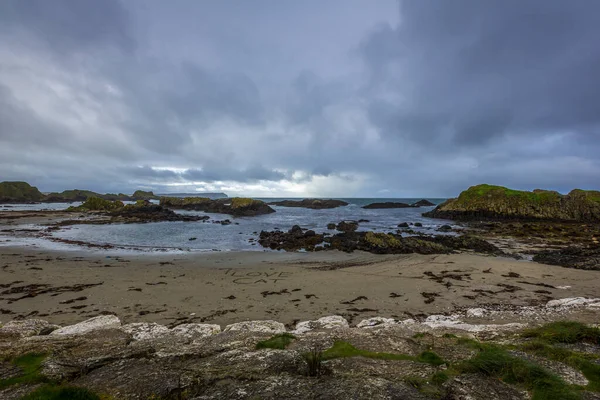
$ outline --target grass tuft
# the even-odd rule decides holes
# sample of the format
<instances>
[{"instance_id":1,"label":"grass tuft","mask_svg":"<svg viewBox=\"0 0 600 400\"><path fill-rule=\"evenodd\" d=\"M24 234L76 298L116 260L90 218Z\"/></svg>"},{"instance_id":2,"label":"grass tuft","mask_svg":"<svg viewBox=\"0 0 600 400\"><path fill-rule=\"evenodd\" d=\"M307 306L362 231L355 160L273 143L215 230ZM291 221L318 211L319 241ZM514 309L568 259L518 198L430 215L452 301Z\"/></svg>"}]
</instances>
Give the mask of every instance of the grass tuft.
<instances>
[{"instance_id":1,"label":"grass tuft","mask_svg":"<svg viewBox=\"0 0 600 400\"><path fill-rule=\"evenodd\" d=\"M525 360L510 355L503 349L493 346L485 346L484 350L480 351L476 356L469 360L464 362L458 369L463 372L479 373L488 376L498 378L507 383L521 385L532 392L532 400L580 400L580 394L561 379L540 366Z\"/></svg>"},{"instance_id":2,"label":"grass tuft","mask_svg":"<svg viewBox=\"0 0 600 400\"><path fill-rule=\"evenodd\" d=\"M356 357L362 357L385 360L404 360L420 362L435 365L441 365L446 363L443 359L433 352L429 351L424 352L416 357L404 354L387 353L379 352L374 352L358 349L348 342L340 341L336 341L332 347L323 352L323 359L328 360L337 358Z\"/></svg>"},{"instance_id":3,"label":"grass tuft","mask_svg":"<svg viewBox=\"0 0 600 400\"><path fill-rule=\"evenodd\" d=\"M13 364L21 369L22 373L18 376L5 379L0 379L0 390L18 384L29 384L47 382L47 378L40 374L41 366L46 357L46 354L36 353L28 353L16 358L12 362Z\"/></svg>"},{"instance_id":4,"label":"grass tuft","mask_svg":"<svg viewBox=\"0 0 600 400\"><path fill-rule=\"evenodd\" d=\"M265 348L274 349L278 349L282 350L286 348L292 341L296 339L296 337L289 333L281 333L283 334L278 334L266 340L258 342L255 349L267 349Z\"/></svg>"},{"instance_id":5,"label":"grass tuft","mask_svg":"<svg viewBox=\"0 0 600 400\"><path fill-rule=\"evenodd\" d=\"M565 343L569 344L582 342L586 342L596 344L600 344L600 329L589 327L586 325L578 322L566 321L560 321L547 324L540 327L527 330L521 335L524 337L535 338L548 343Z\"/></svg>"}]
</instances>

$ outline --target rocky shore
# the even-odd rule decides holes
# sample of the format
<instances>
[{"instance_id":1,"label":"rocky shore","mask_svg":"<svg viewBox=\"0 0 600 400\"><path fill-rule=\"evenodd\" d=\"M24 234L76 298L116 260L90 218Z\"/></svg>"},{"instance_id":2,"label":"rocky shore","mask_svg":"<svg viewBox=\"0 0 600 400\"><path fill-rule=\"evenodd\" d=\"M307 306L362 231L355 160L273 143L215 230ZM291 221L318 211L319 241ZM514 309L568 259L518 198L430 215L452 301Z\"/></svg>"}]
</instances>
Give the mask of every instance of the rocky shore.
<instances>
[{"instance_id":1,"label":"rocky shore","mask_svg":"<svg viewBox=\"0 0 600 400\"><path fill-rule=\"evenodd\" d=\"M368 209L396 209L394 208L426 207L435 206L435 204L425 199L416 202L412 204L410 204L399 202L386 202L372 203L364 206L361 208Z\"/></svg>"},{"instance_id":2,"label":"rocky shore","mask_svg":"<svg viewBox=\"0 0 600 400\"><path fill-rule=\"evenodd\" d=\"M368 318L352 326L343 317L335 315L297 323L291 329L274 320L242 321L222 327L215 324L183 323L171 328L159 324L139 322L124 324L114 315L98 316L73 325L60 327L42 320L12 320L0 328L0 398L8 400L36 398L118 399L304 399L308 398L331 399L405 399L490 400L519 399L578 400L600 398L600 328L576 322L555 322L536 324L485 322L496 311L480 308L453 315L434 315L421 319ZM499 312L534 316L551 315L550 320L563 318L580 309L596 310L600 299L563 299L539 307ZM36 397L49 393L57 397ZM66 397L74 392L79 397ZM480 322L464 322L476 318Z\"/></svg>"}]
</instances>

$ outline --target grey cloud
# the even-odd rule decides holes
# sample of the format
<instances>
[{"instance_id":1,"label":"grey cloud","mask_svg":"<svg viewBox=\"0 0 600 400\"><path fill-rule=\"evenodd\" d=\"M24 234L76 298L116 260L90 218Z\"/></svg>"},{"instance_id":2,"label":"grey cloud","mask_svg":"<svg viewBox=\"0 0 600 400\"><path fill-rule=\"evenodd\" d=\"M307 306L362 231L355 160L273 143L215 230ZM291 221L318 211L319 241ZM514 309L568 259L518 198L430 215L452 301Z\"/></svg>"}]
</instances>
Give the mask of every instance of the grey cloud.
<instances>
[{"instance_id":1,"label":"grey cloud","mask_svg":"<svg viewBox=\"0 0 600 400\"><path fill-rule=\"evenodd\" d=\"M560 130L579 130L586 127L597 129L600 122L600 92L592 83L600 78L600 49L597 45L600 29L597 19L600 4L592 0L583 0L567 4L562 1L514 1L461 0L448 2L427 1L401 1L401 24L396 28L384 27L375 32L362 44L362 55L371 72L370 90L375 100L371 110L372 120L392 135L408 135L416 139L447 135L451 131L457 145L484 144L495 137L507 134L540 134ZM397 101L380 100L391 91L397 95ZM380 113L382 101L394 112ZM414 115L426 116L418 119L416 125Z\"/></svg>"}]
</instances>

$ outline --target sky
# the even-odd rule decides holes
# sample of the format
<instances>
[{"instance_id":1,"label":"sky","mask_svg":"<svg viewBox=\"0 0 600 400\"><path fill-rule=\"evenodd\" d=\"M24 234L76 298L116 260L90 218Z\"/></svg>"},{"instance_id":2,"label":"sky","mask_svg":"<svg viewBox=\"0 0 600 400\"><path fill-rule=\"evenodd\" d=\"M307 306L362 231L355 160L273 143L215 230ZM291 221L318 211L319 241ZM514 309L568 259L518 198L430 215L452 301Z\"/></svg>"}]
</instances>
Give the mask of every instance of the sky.
<instances>
[{"instance_id":1,"label":"sky","mask_svg":"<svg viewBox=\"0 0 600 400\"><path fill-rule=\"evenodd\" d=\"M171 0L1 0L0 5L0 180L24 180L47 192L73 188L130 193L137 189L150 189L158 193L208 191L260 197L452 197L473 184L487 183L522 189L546 188L566 192L573 188L600 189L600 1L594 0L377 0L225 0L221 1Z\"/></svg>"}]
</instances>

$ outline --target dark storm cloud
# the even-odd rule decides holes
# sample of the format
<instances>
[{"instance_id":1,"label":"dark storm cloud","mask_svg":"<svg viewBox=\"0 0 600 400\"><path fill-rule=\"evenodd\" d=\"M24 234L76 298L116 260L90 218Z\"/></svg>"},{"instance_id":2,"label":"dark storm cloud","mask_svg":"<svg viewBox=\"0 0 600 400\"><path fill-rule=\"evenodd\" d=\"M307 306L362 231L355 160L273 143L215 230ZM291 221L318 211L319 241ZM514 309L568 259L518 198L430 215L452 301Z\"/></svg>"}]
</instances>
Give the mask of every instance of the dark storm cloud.
<instances>
[{"instance_id":1,"label":"dark storm cloud","mask_svg":"<svg viewBox=\"0 0 600 400\"><path fill-rule=\"evenodd\" d=\"M454 195L466 186L484 182L529 189L540 186L566 191L575 186L592 188L600 182L600 88L599 3L595 0L560 1L556 0L456 0L382 1L340 0L294 2L246 1L214 2L139 0L0 0L0 179L26 179L49 191L76 186L122 193L140 187L161 190L228 190L275 195L372 196Z\"/></svg>"},{"instance_id":2,"label":"dark storm cloud","mask_svg":"<svg viewBox=\"0 0 600 400\"><path fill-rule=\"evenodd\" d=\"M456 145L483 145L500 135L542 135L555 132L590 130L590 139L596 137L600 119L600 91L594 83L600 79L600 49L598 45L600 4L594 0L567 2L558 0L544 1L499 1L477 0L425 1L404 1L400 3L401 23L397 28L383 27L372 34L361 46L364 59L371 72L369 90L374 98L371 103L370 114L374 122L390 135L409 135L416 140L429 141L451 136ZM396 96L392 101L384 99L391 91Z\"/></svg>"}]
</instances>

